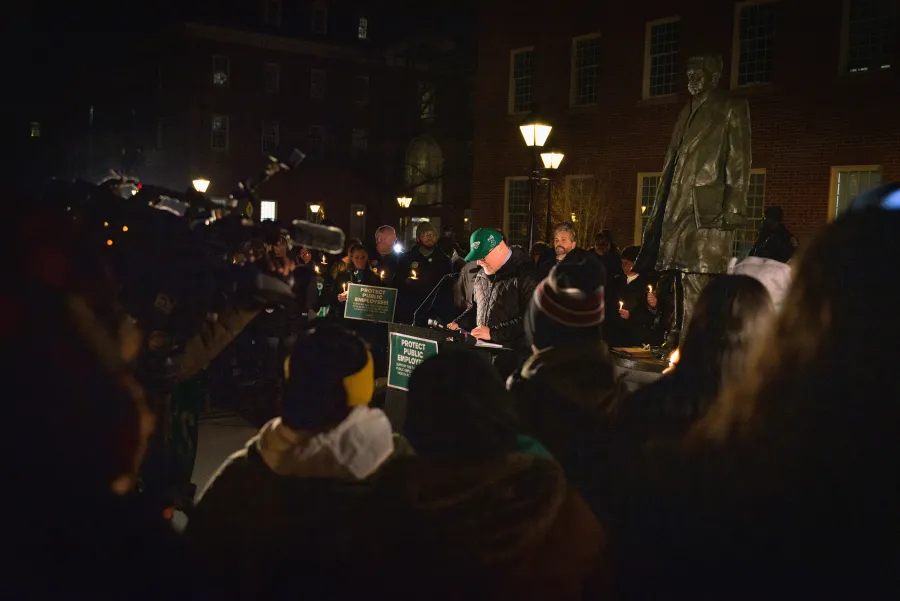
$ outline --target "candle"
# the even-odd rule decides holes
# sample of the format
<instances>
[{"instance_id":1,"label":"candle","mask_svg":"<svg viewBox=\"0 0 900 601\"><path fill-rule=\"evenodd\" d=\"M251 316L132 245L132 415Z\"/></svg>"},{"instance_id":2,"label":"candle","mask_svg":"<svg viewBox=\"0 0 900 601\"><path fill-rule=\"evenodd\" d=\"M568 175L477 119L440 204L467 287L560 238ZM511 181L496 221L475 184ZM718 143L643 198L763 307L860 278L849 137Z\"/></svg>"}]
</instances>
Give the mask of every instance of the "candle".
<instances>
[{"instance_id":1,"label":"candle","mask_svg":"<svg viewBox=\"0 0 900 601\"><path fill-rule=\"evenodd\" d=\"M652 285L648 285L648 294L653 294L653 289Z\"/></svg>"},{"instance_id":2,"label":"candle","mask_svg":"<svg viewBox=\"0 0 900 601\"><path fill-rule=\"evenodd\" d=\"M317 265L315 265L314 270L316 274L318 274L320 273L319 266Z\"/></svg>"},{"instance_id":3,"label":"candle","mask_svg":"<svg viewBox=\"0 0 900 601\"><path fill-rule=\"evenodd\" d=\"M325 256L323 254L322 259L321 263L324 265L327 265L327 261Z\"/></svg>"},{"instance_id":4,"label":"candle","mask_svg":"<svg viewBox=\"0 0 900 601\"><path fill-rule=\"evenodd\" d=\"M348 283L346 282L344 283L343 284L343 291L346 293L348 290Z\"/></svg>"},{"instance_id":5,"label":"candle","mask_svg":"<svg viewBox=\"0 0 900 601\"><path fill-rule=\"evenodd\" d=\"M380 279L383 280L385 279L385 272L383 269L380 273Z\"/></svg>"},{"instance_id":6,"label":"candle","mask_svg":"<svg viewBox=\"0 0 900 601\"><path fill-rule=\"evenodd\" d=\"M620 301L619 303L620 307L620 311L623 310L623 305L624 305L623 301Z\"/></svg>"},{"instance_id":7,"label":"candle","mask_svg":"<svg viewBox=\"0 0 900 601\"><path fill-rule=\"evenodd\" d=\"M416 271L415 270L411 270L411 272L410 279L414 279L413 280L417 279Z\"/></svg>"}]
</instances>

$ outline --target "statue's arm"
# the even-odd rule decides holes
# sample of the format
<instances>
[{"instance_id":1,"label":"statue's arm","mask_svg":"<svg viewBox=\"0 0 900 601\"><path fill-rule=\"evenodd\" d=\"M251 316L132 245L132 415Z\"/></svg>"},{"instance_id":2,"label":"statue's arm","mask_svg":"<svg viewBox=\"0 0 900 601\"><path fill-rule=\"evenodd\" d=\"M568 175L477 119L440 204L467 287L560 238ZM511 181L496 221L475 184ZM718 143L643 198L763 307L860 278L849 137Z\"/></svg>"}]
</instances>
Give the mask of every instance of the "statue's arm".
<instances>
[{"instance_id":1,"label":"statue's arm","mask_svg":"<svg viewBox=\"0 0 900 601\"><path fill-rule=\"evenodd\" d=\"M746 197L748 190L751 165L751 126L748 102L741 100L732 100L729 110L728 121L728 145L725 169L725 181L726 187L723 210L726 225L730 223L739 224L745 208Z\"/></svg>"}]
</instances>

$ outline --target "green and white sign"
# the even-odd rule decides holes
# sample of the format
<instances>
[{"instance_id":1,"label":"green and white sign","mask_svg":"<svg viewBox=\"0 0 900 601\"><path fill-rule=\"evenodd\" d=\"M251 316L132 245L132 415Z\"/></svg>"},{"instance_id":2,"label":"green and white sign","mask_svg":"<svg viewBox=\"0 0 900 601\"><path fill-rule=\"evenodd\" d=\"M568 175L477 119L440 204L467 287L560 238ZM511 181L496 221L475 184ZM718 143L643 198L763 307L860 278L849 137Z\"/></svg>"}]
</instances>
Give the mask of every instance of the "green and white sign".
<instances>
[{"instance_id":1,"label":"green and white sign","mask_svg":"<svg viewBox=\"0 0 900 601\"><path fill-rule=\"evenodd\" d=\"M397 295L397 289L351 283L348 289L348 297L345 306L344 317L350 319L366 320L376 322L393 322Z\"/></svg>"},{"instance_id":2,"label":"green and white sign","mask_svg":"<svg viewBox=\"0 0 900 601\"><path fill-rule=\"evenodd\" d=\"M431 340L410 336L391 331L390 336L390 349L388 375L388 387L407 391L409 378L416 367L428 358L438 354L438 342Z\"/></svg>"}]
</instances>

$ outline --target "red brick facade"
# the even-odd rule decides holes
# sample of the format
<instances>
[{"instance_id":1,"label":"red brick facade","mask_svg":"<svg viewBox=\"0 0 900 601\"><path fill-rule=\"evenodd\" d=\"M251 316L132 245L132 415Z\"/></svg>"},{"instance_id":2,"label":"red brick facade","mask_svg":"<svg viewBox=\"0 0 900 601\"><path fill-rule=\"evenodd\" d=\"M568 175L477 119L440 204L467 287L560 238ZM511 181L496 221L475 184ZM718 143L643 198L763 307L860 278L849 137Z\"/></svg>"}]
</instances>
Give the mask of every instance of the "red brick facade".
<instances>
[{"instance_id":1,"label":"red brick facade","mask_svg":"<svg viewBox=\"0 0 900 601\"><path fill-rule=\"evenodd\" d=\"M736 6L733 2L654 1L581 5L574 0L562 0L549 7L546 3L493 0L482 2L477 83L473 224L499 227L504 221L505 177L527 175L531 159L517 128L523 115L507 115L512 49L534 47L533 99L554 129L548 142L567 154L554 181L561 183L566 174L606 173L611 201L607 223L620 244L631 244L635 228L638 172L659 172L677 115L687 100L684 66L687 57L702 53L722 54L726 68L719 89L730 90ZM840 73L845 0L777 0L771 84L728 91L748 99L751 110L753 169L765 169L765 204L783 206L787 224L803 242L828 219L832 166L880 165L882 181L900 180L899 33L893 39L893 66L873 74ZM647 22L680 15L681 41L677 62L676 97L642 100ZM573 37L599 32L599 99L595 106L569 108Z\"/></svg>"}]
</instances>

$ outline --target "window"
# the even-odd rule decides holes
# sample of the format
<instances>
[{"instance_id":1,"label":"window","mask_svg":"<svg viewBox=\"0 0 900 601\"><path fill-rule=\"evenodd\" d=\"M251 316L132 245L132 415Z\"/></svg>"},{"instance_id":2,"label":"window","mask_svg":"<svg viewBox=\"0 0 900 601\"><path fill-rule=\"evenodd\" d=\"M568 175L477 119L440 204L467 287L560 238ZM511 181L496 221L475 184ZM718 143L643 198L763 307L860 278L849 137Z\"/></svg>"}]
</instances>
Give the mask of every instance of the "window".
<instances>
[{"instance_id":1,"label":"window","mask_svg":"<svg viewBox=\"0 0 900 601\"><path fill-rule=\"evenodd\" d=\"M776 3L769 1L750 0L736 4L735 13L732 72L732 87L764 84L772 82Z\"/></svg>"},{"instance_id":2,"label":"window","mask_svg":"<svg viewBox=\"0 0 900 601\"><path fill-rule=\"evenodd\" d=\"M599 76L599 34L590 34L573 39L572 50L570 104L574 106L589 105L597 102L598 91L597 87Z\"/></svg>"},{"instance_id":3,"label":"window","mask_svg":"<svg viewBox=\"0 0 900 601\"><path fill-rule=\"evenodd\" d=\"M750 173L748 189L744 214L747 220L743 226L735 231L733 251L733 256L743 259L747 257L755 242L764 217L765 199L766 173L765 169L753 169Z\"/></svg>"},{"instance_id":4,"label":"window","mask_svg":"<svg viewBox=\"0 0 900 601\"><path fill-rule=\"evenodd\" d=\"M264 80L264 89L266 93L277 93L280 88L280 66L275 63L265 63L263 76Z\"/></svg>"},{"instance_id":5,"label":"window","mask_svg":"<svg viewBox=\"0 0 900 601\"><path fill-rule=\"evenodd\" d=\"M280 27L282 24L282 0L263 0L263 23L269 26L276 27Z\"/></svg>"},{"instance_id":6,"label":"window","mask_svg":"<svg viewBox=\"0 0 900 601\"><path fill-rule=\"evenodd\" d=\"M324 99L325 95L326 79L326 72L323 70L314 69L311 70L310 83L310 97L314 99Z\"/></svg>"},{"instance_id":7,"label":"window","mask_svg":"<svg viewBox=\"0 0 900 601\"><path fill-rule=\"evenodd\" d=\"M532 109L533 47L511 51L508 110L509 114L527 113Z\"/></svg>"},{"instance_id":8,"label":"window","mask_svg":"<svg viewBox=\"0 0 900 601\"><path fill-rule=\"evenodd\" d=\"M675 94L676 90L676 74L678 66L678 56L680 48L680 39L681 25L680 18L676 16L646 23L643 94L644 99Z\"/></svg>"},{"instance_id":9,"label":"window","mask_svg":"<svg viewBox=\"0 0 900 601\"><path fill-rule=\"evenodd\" d=\"M353 129L352 134L352 153L355 158L357 158L367 153L368 143L367 131L364 129Z\"/></svg>"},{"instance_id":10,"label":"window","mask_svg":"<svg viewBox=\"0 0 900 601\"><path fill-rule=\"evenodd\" d=\"M435 116L435 103L434 84L425 82L420 82L418 86L419 106L420 118L423 120L433 120Z\"/></svg>"},{"instance_id":11,"label":"window","mask_svg":"<svg viewBox=\"0 0 900 601\"><path fill-rule=\"evenodd\" d=\"M414 139L407 151L406 160L406 183L412 191L413 204L420 205L437 204L441 202L442 188L442 176L443 162L441 149L433 139L427 136Z\"/></svg>"},{"instance_id":12,"label":"window","mask_svg":"<svg viewBox=\"0 0 900 601\"><path fill-rule=\"evenodd\" d=\"M472 212L471 208L463 211L463 230L465 234L470 234L472 230Z\"/></svg>"},{"instance_id":13,"label":"window","mask_svg":"<svg viewBox=\"0 0 900 601\"><path fill-rule=\"evenodd\" d=\"M308 132L308 152L311 156L320 157L324 155L324 128L320 125L310 125Z\"/></svg>"},{"instance_id":14,"label":"window","mask_svg":"<svg viewBox=\"0 0 900 601\"><path fill-rule=\"evenodd\" d=\"M213 56L213 65L212 80L214 85L219 86L228 86L230 75L230 62L228 58L223 56Z\"/></svg>"},{"instance_id":15,"label":"window","mask_svg":"<svg viewBox=\"0 0 900 601\"><path fill-rule=\"evenodd\" d=\"M529 241L529 209L531 198L531 183L528 177L506 177L504 220L503 229L510 245L516 244L522 246L527 246Z\"/></svg>"},{"instance_id":16,"label":"window","mask_svg":"<svg viewBox=\"0 0 900 601\"><path fill-rule=\"evenodd\" d=\"M896 0L844 0L841 48L841 72L859 73L878 71L891 68L892 46L896 37Z\"/></svg>"},{"instance_id":17,"label":"window","mask_svg":"<svg viewBox=\"0 0 900 601\"><path fill-rule=\"evenodd\" d=\"M634 240L636 245L642 244L643 233L649 218L651 208L655 200L657 192L661 179L661 173L651 172L653 173L638 173Z\"/></svg>"},{"instance_id":18,"label":"window","mask_svg":"<svg viewBox=\"0 0 900 601\"><path fill-rule=\"evenodd\" d=\"M260 204L260 220L263 221L269 220L274 222L277 218L277 201L271 200L262 200Z\"/></svg>"},{"instance_id":19,"label":"window","mask_svg":"<svg viewBox=\"0 0 900 601\"><path fill-rule=\"evenodd\" d=\"M828 220L834 219L845 211L853 199L872 188L877 186L882 182L881 165L858 165L856 166L840 166L831 168L831 177Z\"/></svg>"},{"instance_id":20,"label":"window","mask_svg":"<svg viewBox=\"0 0 900 601\"><path fill-rule=\"evenodd\" d=\"M368 17L359 17L358 22L358 40L368 40Z\"/></svg>"},{"instance_id":21,"label":"window","mask_svg":"<svg viewBox=\"0 0 900 601\"><path fill-rule=\"evenodd\" d=\"M160 116L157 120L156 143L156 150L163 150L164 134L165 120Z\"/></svg>"},{"instance_id":22,"label":"window","mask_svg":"<svg viewBox=\"0 0 900 601\"><path fill-rule=\"evenodd\" d=\"M229 147L229 117L222 115L213 115L211 121L211 148L214 150L227 150Z\"/></svg>"},{"instance_id":23,"label":"window","mask_svg":"<svg viewBox=\"0 0 900 601\"><path fill-rule=\"evenodd\" d=\"M361 105L367 105L369 101L369 76L356 76L355 80L354 97L356 104Z\"/></svg>"},{"instance_id":24,"label":"window","mask_svg":"<svg viewBox=\"0 0 900 601\"><path fill-rule=\"evenodd\" d=\"M268 155L275 153L279 145L279 123L275 121L267 121L262 123L262 152Z\"/></svg>"},{"instance_id":25,"label":"window","mask_svg":"<svg viewBox=\"0 0 900 601\"><path fill-rule=\"evenodd\" d=\"M366 209L365 205L359 204L350 204L350 227L348 233L348 237L360 240L366 239Z\"/></svg>"},{"instance_id":26,"label":"window","mask_svg":"<svg viewBox=\"0 0 900 601\"><path fill-rule=\"evenodd\" d=\"M314 34L324 35L327 34L328 16L328 4L323 0L315 0L312 7L311 24L311 29Z\"/></svg>"},{"instance_id":27,"label":"window","mask_svg":"<svg viewBox=\"0 0 900 601\"><path fill-rule=\"evenodd\" d=\"M41 136L41 126L40 122L30 122L30 137L37 138Z\"/></svg>"}]
</instances>

